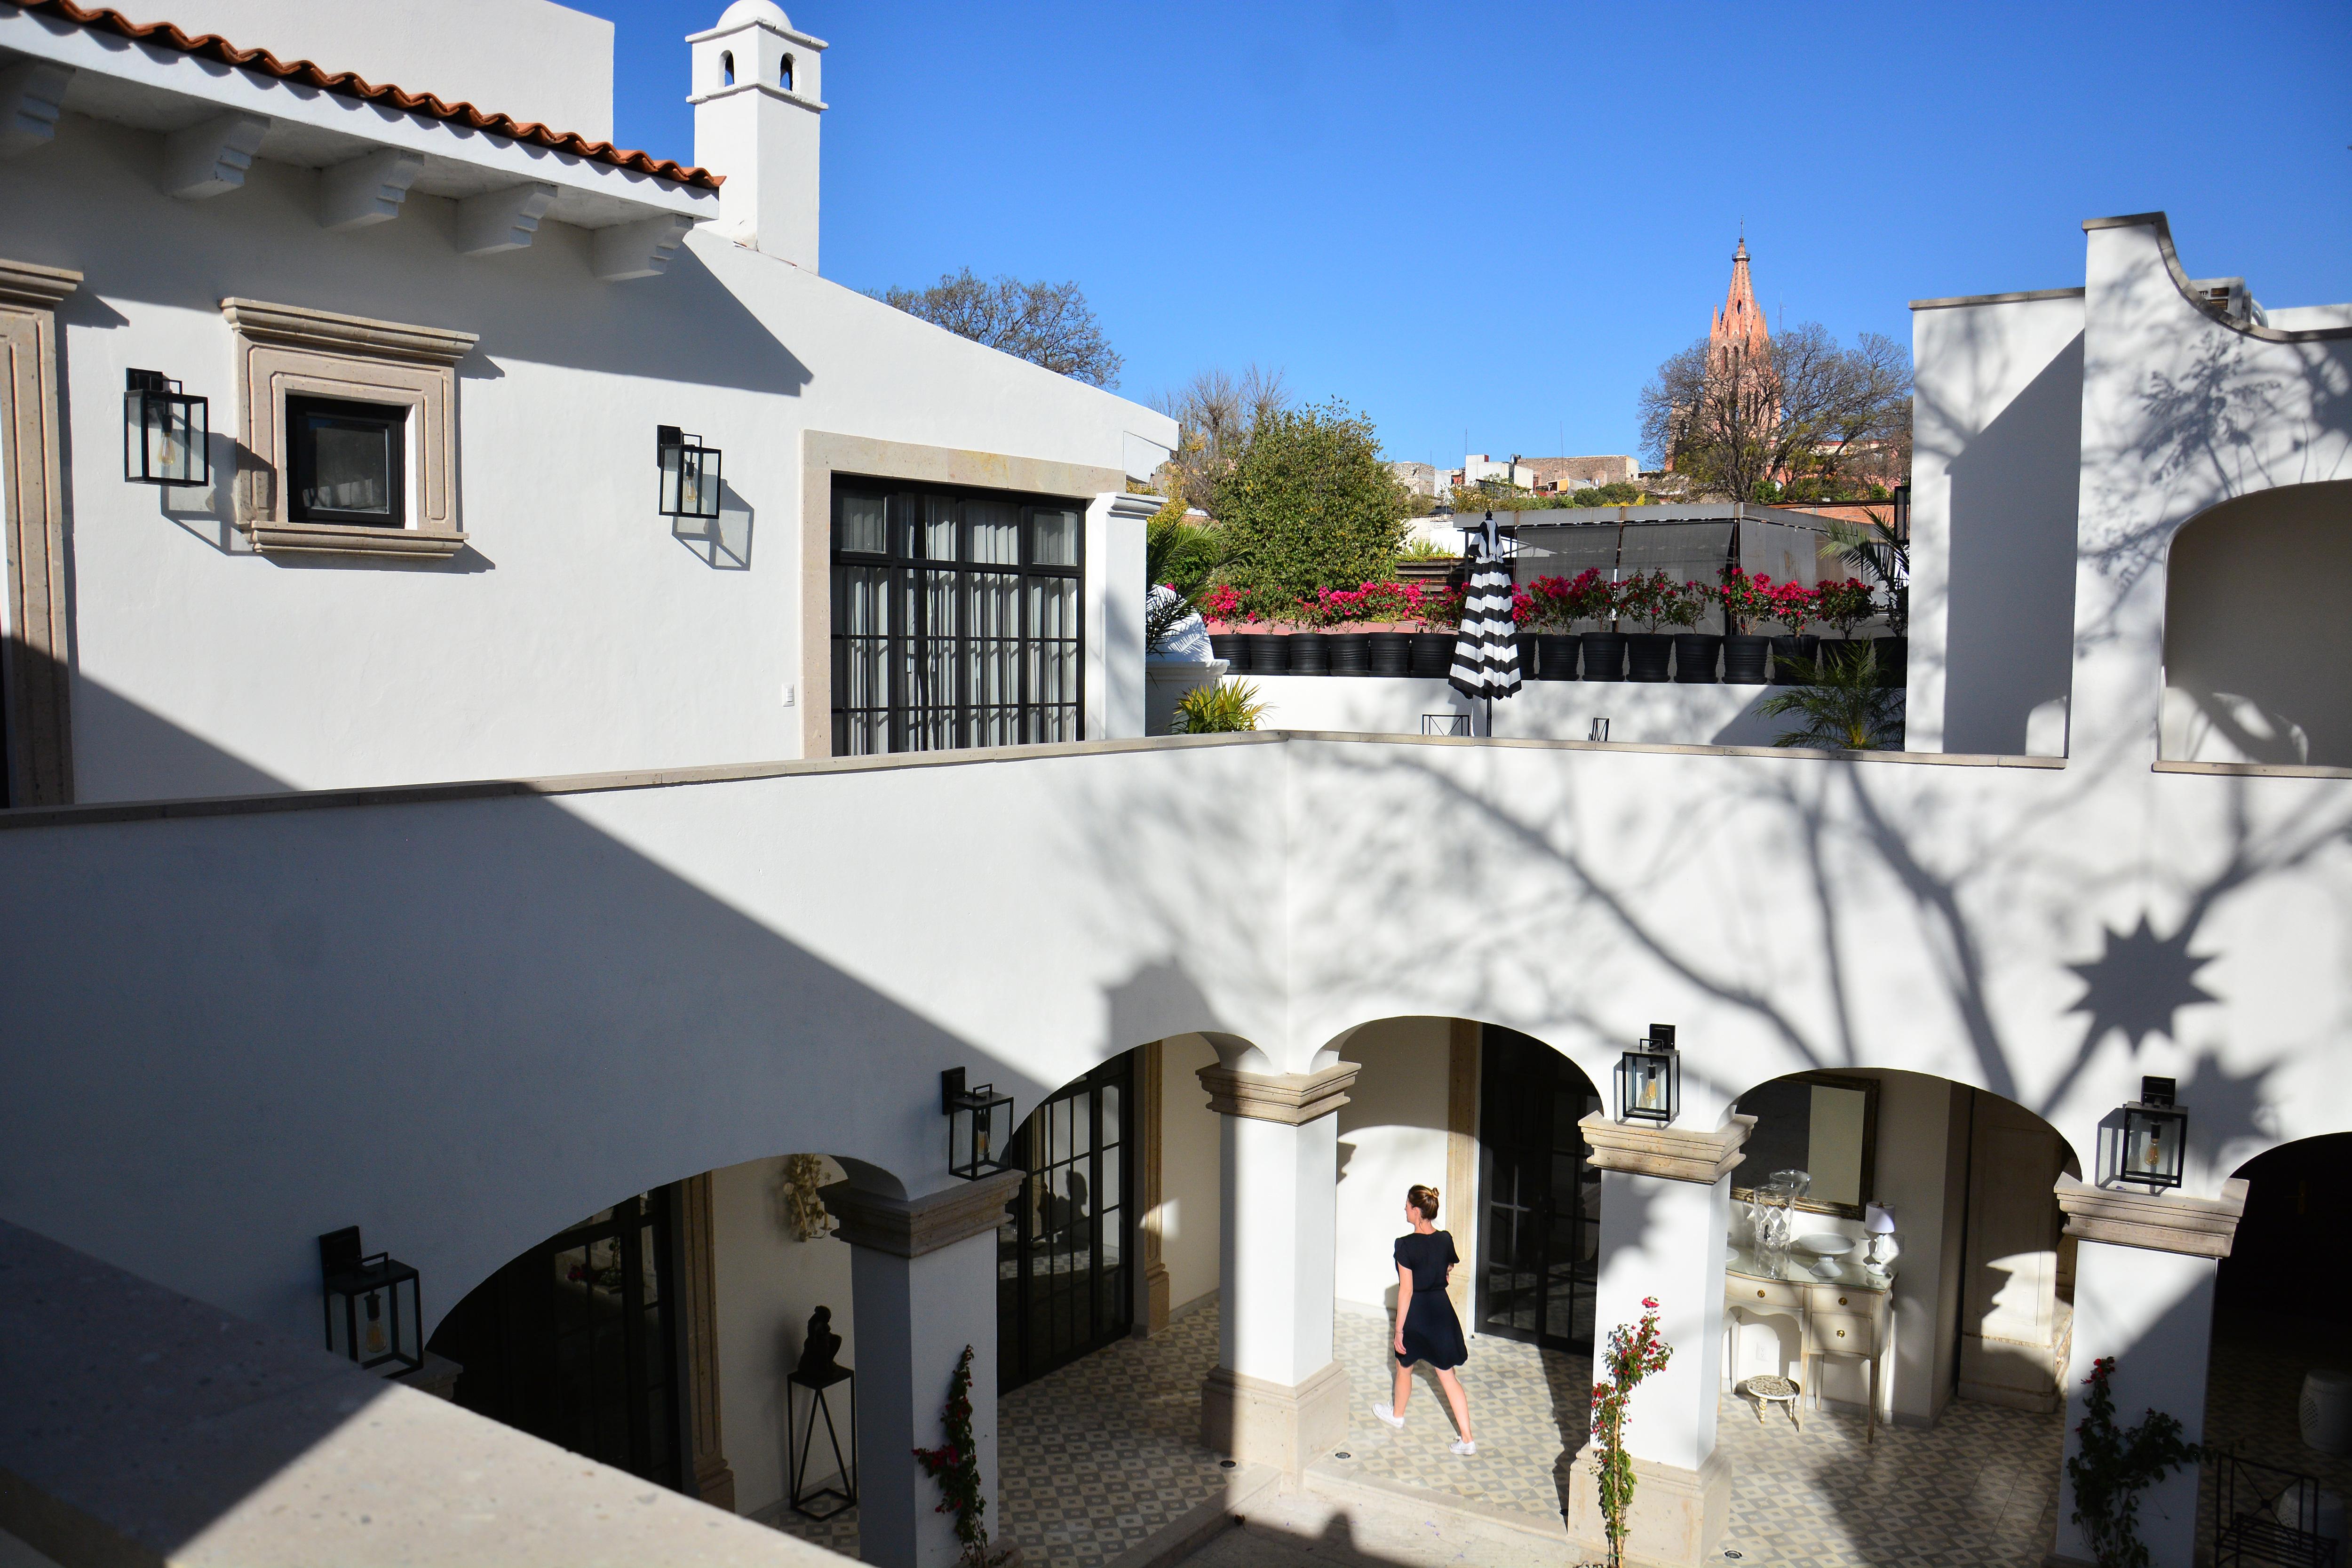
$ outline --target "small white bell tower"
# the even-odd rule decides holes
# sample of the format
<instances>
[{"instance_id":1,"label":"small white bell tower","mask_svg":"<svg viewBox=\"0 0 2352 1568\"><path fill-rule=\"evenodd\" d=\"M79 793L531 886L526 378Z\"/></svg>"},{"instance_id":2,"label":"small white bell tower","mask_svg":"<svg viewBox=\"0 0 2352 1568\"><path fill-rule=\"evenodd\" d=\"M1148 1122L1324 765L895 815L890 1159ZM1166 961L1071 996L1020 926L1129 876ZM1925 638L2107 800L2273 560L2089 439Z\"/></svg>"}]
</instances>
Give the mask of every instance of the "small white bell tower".
<instances>
[{"instance_id":1,"label":"small white bell tower","mask_svg":"<svg viewBox=\"0 0 2352 1568\"><path fill-rule=\"evenodd\" d=\"M723 176L718 229L734 240L814 272L818 267L819 205L819 124L825 105L821 98L821 58L826 43L793 29L784 11L772 0L733 0L713 29L690 36L696 163Z\"/></svg>"}]
</instances>

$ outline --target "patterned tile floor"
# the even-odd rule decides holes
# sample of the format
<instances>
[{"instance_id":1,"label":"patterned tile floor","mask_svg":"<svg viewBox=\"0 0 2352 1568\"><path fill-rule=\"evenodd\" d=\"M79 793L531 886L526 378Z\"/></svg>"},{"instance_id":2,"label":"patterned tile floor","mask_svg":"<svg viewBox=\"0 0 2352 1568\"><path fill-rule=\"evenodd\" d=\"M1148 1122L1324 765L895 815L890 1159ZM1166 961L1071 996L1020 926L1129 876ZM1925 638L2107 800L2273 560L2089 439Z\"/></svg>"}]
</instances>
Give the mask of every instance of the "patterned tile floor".
<instances>
[{"instance_id":1,"label":"patterned tile floor","mask_svg":"<svg viewBox=\"0 0 2352 1568\"><path fill-rule=\"evenodd\" d=\"M1719 1430L1735 1477L1728 1548L1743 1552L1744 1568L1995 1568L2038 1564L2053 1540L2061 1421L1957 1402L1933 1431L1882 1428L1869 1447L1854 1417L1809 1411L1801 1433L1776 1412L1759 1425L1745 1400L1725 1399ZM1098 1568L1201 1503L1222 1495L1225 1470L1197 1443L1199 1384L1214 1363L1218 1320L1213 1309L1181 1321L1158 1340L1121 1342L1000 1401L1003 1504L999 1531L1022 1545L1028 1568ZM1489 1337L1476 1340L1464 1374L1480 1450L1467 1460L1447 1451L1454 1434L1433 1380L1424 1373L1408 1405L1408 1426L1391 1432L1369 1414L1388 1387L1383 1321L1343 1307L1335 1321L1338 1356L1352 1384L1349 1470L1374 1485L1401 1485L1557 1521L1568 1464L1583 1430L1590 1374L1583 1361ZM854 1556L855 1511L824 1527L789 1517L792 1532Z\"/></svg>"},{"instance_id":2,"label":"patterned tile floor","mask_svg":"<svg viewBox=\"0 0 2352 1568\"><path fill-rule=\"evenodd\" d=\"M2352 1457L2330 1456L2305 1447L2301 1440L2298 1409L2303 1375L2314 1368L2352 1369L2352 1333L2340 1325L2292 1318L2248 1316L2217 1321L2209 1366L2205 1437L2210 1446L2232 1450L2246 1459L2315 1478L2323 1489L2352 1499ZM2217 1497L2218 1468L2208 1464L2202 1470L2197 1561L2209 1562Z\"/></svg>"}]
</instances>

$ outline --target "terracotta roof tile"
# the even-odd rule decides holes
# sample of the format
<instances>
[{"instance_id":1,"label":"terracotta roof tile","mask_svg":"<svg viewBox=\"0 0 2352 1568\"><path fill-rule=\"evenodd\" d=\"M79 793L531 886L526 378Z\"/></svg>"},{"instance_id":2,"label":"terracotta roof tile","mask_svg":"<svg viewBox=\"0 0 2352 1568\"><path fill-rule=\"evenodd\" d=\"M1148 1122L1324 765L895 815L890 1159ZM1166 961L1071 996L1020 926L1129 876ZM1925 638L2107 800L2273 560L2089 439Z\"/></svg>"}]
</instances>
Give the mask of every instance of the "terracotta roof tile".
<instances>
[{"instance_id":1,"label":"terracotta roof tile","mask_svg":"<svg viewBox=\"0 0 2352 1568\"><path fill-rule=\"evenodd\" d=\"M724 177L703 169L588 140L575 132L556 132L538 122L523 123L503 114L488 113L467 102L449 103L428 93L412 93L392 84L371 84L352 72L329 72L310 60L282 61L266 50L240 48L216 35L190 36L170 23L138 24L110 7L86 8L68 0L12 0L20 11L59 16L84 26L298 83L342 97L391 105L413 115L460 125L613 166L703 188L717 189Z\"/></svg>"}]
</instances>

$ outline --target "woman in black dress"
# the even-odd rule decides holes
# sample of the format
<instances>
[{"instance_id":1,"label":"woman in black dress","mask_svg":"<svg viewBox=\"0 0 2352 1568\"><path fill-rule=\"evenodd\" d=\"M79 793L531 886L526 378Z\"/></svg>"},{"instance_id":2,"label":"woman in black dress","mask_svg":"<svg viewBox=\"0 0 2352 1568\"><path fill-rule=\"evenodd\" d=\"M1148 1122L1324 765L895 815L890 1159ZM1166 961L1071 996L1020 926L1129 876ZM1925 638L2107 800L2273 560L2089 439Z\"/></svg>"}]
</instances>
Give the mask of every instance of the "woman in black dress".
<instances>
[{"instance_id":1,"label":"woman in black dress","mask_svg":"<svg viewBox=\"0 0 2352 1568\"><path fill-rule=\"evenodd\" d=\"M1460 1261L1450 1234L1434 1228L1440 1200L1436 1188L1416 1184L1408 1193L1404 1216L1412 1230L1396 1241L1394 1254L1399 1278L1397 1313L1392 1349L1397 1363L1392 1404L1375 1404L1374 1414L1391 1427L1402 1427L1412 1386L1411 1366L1417 1360L1431 1363L1453 1412L1459 1437L1450 1446L1456 1455L1470 1456L1476 1452L1465 1394L1454 1372L1467 1358L1462 1328L1446 1291L1451 1270Z\"/></svg>"}]
</instances>

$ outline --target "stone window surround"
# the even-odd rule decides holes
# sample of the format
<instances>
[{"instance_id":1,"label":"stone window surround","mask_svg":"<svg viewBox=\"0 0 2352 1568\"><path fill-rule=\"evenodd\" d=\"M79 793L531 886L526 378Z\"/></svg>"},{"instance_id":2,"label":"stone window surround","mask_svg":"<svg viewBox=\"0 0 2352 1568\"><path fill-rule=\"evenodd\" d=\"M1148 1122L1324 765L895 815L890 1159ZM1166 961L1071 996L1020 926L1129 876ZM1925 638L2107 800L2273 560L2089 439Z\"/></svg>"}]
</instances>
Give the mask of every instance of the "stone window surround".
<instances>
[{"instance_id":1,"label":"stone window surround","mask_svg":"<svg viewBox=\"0 0 2352 1568\"><path fill-rule=\"evenodd\" d=\"M5 766L7 805L17 807L64 805L73 799L68 629L56 307L82 284L80 272L0 259L0 479L8 491L0 517L5 543L6 647L0 666L11 722Z\"/></svg>"},{"instance_id":2,"label":"stone window surround","mask_svg":"<svg viewBox=\"0 0 2352 1568\"><path fill-rule=\"evenodd\" d=\"M478 342L478 335L231 297L221 300L221 310L236 339L239 466L235 480L236 525L262 553L301 552L409 559L446 559L465 547L468 536L456 525L457 433L455 366ZM406 438L408 518L402 529L290 521L285 476L289 472L285 410L288 395L312 395L409 407Z\"/></svg>"}]
</instances>

